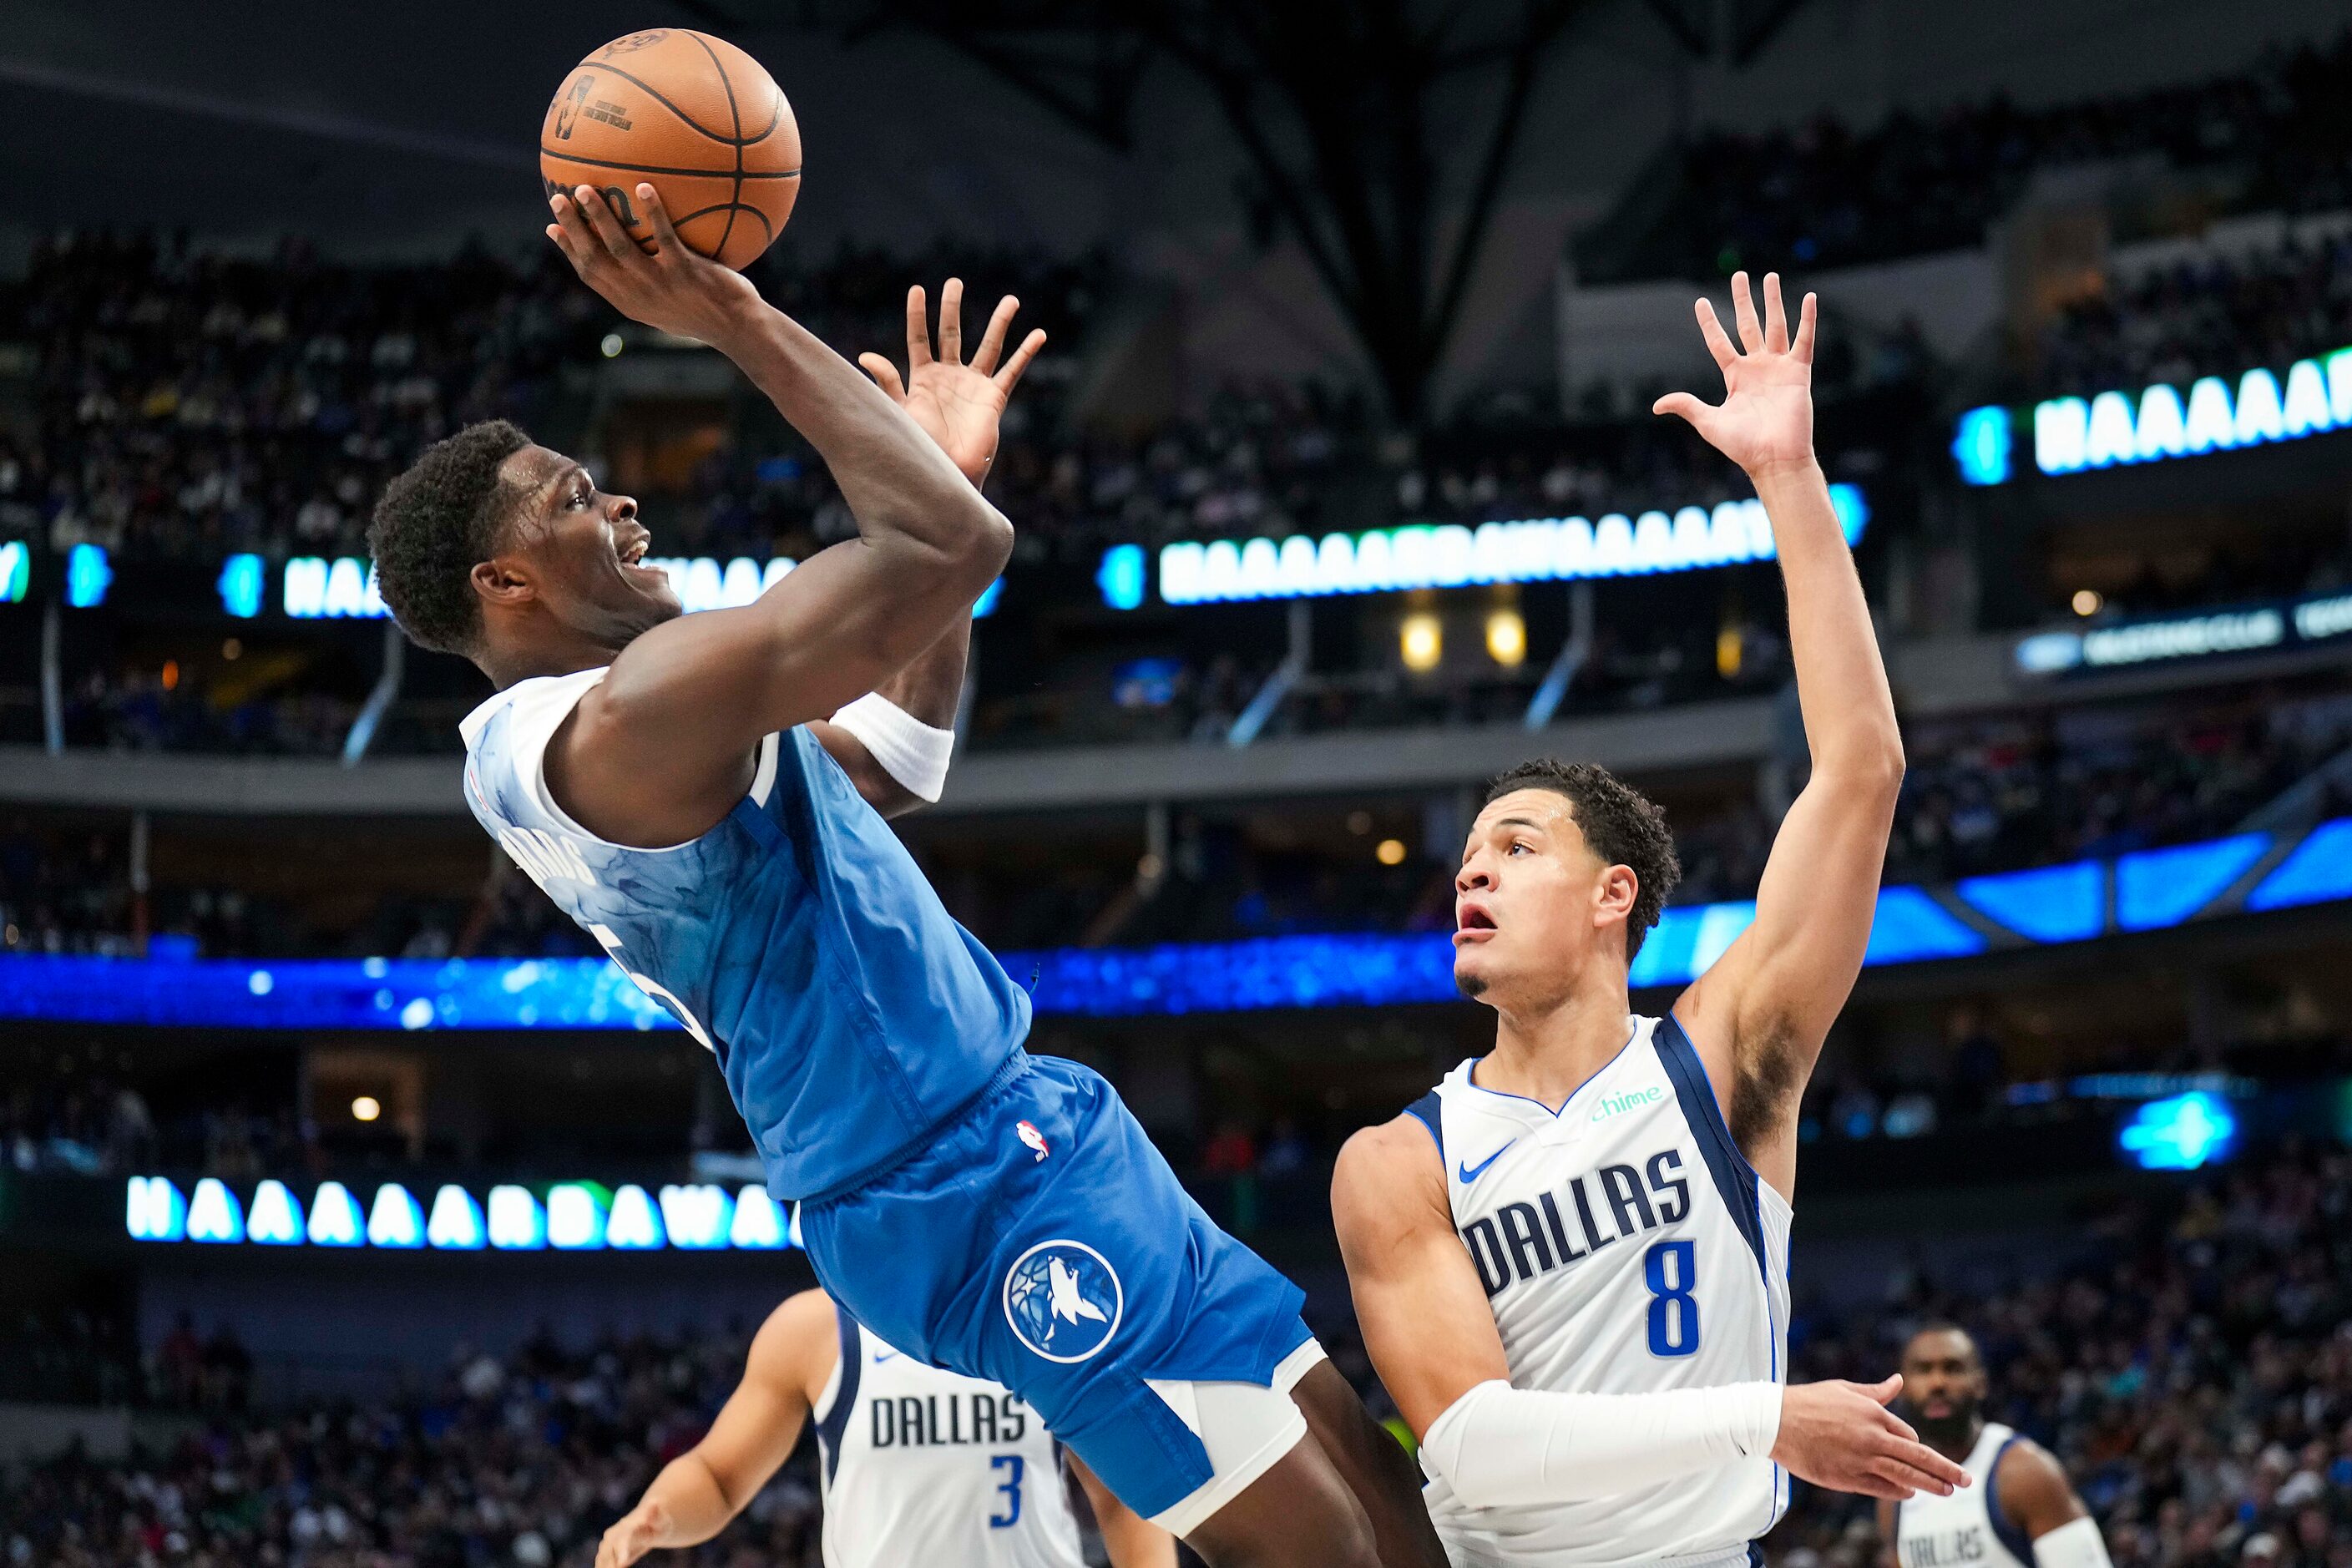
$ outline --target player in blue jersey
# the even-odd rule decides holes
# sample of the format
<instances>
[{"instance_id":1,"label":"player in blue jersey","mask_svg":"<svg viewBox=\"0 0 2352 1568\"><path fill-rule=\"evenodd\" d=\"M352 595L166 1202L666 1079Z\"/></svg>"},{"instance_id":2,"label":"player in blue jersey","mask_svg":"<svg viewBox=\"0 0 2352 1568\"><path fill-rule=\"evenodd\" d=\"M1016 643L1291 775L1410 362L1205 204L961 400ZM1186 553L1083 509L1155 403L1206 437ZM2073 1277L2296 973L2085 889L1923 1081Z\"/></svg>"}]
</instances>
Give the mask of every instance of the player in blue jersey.
<instances>
[{"instance_id":1,"label":"player in blue jersey","mask_svg":"<svg viewBox=\"0 0 2352 1568\"><path fill-rule=\"evenodd\" d=\"M715 1057L780 1199L793 1202L819 1281L866 1329L925 1362L1013 1388L1124 1502L1215 1563L1396 1568L1443 1563L1410 1464L1323 1356L1300 1319L1298 1289L1216 1228L1187 1196L1106 1082L1077 1065L1026 1055L1029 998L945 910L883 817L940 795L974 603L1008 558L1011 527L980 495L1006 399L1043 336L1003 353L1014 302L1001 303L968 365L963 362L958 283L944 289L935 358L920 290L910 292L908 375L870 354L871 383L730 272L678 244L652 187L638 186L658 242L642 252L588 188L553 197L550 234L586 282L635 320L724 351L825 459L860 531L801 565L751 605L684 617L631 499L600 491L584 468L501 422L472 426L432 448L386 489L370 533L383 595L413 639L471 658L499 689L466 721L467 803L520 867Z\"/></svg>"}]
</instances>

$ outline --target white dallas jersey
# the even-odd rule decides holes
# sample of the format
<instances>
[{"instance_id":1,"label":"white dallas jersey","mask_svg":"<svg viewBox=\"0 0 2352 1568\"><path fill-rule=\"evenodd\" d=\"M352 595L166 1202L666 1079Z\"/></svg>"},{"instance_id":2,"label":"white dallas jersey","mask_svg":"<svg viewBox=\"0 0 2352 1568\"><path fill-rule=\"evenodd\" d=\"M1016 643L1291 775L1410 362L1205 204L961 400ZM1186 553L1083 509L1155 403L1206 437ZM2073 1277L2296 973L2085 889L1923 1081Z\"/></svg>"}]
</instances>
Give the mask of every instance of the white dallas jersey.
<instances>
[{"instance_id":1,"label":"white dallas jersey","mask_svg":"<svg viewBox=\"0 0 2352 1568\"><path fill-rule=\"evenodd\" d=\"M814 1409L824 1479L823 1561L827 1568L1084 1568L1085 1559L1060 1461L1060 1447L1023 1398L996 1384L933 1368L893 1350L837 1308L841 1345L838 1364Z\"/></svg>"},{"instance_id":2,"label":"white dallas jersey","mask_svg":"<svg viewBox=\"0 0 2352 1568\"><path fill-rule=\"evenodd\" d=\"M1675 1020L1633 1017L1627 1045L1555 1112L1538 1101L1480 1088L1475 1058L1459 1066L1410 1110L1432 1129L1445 1168L1453 1217L1487 1295L1515 1388L1575 1393L1639 1394L1784 1377L1790 1205L1758 1177L1730 1137L1700 1058ZM1433 1478L1424 1493L1433 1522L1458 1568L1740 1563L1787 1507L1787 1476L1761 1457L1601 1499L1477 1510L1460 1503L1444 1479Z\"/></svg>"},{"instance_id":3,"label":"white dallas jersey","mask_svg":"<svg viewBox=\"0 0 2352 1568\"><path fill-rule=\"evenodd\" d=\"M1903 1568L2034 1568L2033 1547L2023 1532L2000 1512L1995 1474L2001 1458L2017 1437L2012 1427L1988 1422L1963 1465L1974 1483L1945 1498L1924 1492L1896 1504L1895 1527L1897 1555Z\"/></svg>"}]
</instances>

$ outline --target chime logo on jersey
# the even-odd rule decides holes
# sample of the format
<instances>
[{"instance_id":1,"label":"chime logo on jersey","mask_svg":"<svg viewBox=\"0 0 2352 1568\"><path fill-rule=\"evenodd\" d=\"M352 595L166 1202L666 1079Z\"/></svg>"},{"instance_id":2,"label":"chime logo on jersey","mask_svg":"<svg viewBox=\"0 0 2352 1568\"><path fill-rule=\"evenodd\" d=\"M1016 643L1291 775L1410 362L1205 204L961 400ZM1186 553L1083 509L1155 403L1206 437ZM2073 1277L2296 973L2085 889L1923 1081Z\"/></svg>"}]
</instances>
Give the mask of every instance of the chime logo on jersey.
<instances>
[{"instance_id":1,"label":"chime logo on jersey","mask_svg":"<svg viewBox=\"0 0 2352 1568\"><path fill-rule=\"evenodd\" d=\"M1571 1179L1559 1188L1537 1194L1533 1201L1510 1201L1459 1228L1489 1299L1518 1282L1574 1264L1623 1238L1678 1223L1691 1212L1690 1188L1680 1151L1669 1148L1634 1163L1612 1163Z\"/></svg>"},{"instance_id":2,"label":"chime logo on jersey","mask_svg":"<svg viewBox=\"0 0 2352 1568\"><path fill-rule=\"evenodd\" d=\"M1007 1321L1024 1346L1048 1361L1065 1363L1085 1361L1099 1352L1116 1331L1123 1313L1123 1290L1115 1270L1097 1250L1075 1240L1060 1239L1038 1243L1021 1255L1008 1272L1003 1292Z\"/></svg>"}]
</instances>

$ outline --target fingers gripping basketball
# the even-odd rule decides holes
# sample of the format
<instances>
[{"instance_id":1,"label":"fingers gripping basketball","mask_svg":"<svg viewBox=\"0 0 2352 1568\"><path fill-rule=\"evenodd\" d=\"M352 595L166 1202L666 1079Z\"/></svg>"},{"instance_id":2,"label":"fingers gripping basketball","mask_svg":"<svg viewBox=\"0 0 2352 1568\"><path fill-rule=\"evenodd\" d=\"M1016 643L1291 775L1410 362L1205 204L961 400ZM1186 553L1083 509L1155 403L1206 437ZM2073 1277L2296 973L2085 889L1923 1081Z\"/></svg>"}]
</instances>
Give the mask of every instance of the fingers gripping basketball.
<instances>
[{"instance_id":1,"label":"fingers gripping basketball","mask_svg":"<svg viewBox=\"0 0 2352 1568\"><path fill-rule=\"evenodd\" d=\"M584 184L599 188L638 245L652 250L654 232L633 192L641 181L656 185L682 240L697 251L739 269L759 256L782 230L799 192L801 138L790 106L763 67L723 39L686 29L657 28L627 35L593 52L571 72L549 106L539 143L543 183L549 195Z\"/></svg>"}]
</instances>

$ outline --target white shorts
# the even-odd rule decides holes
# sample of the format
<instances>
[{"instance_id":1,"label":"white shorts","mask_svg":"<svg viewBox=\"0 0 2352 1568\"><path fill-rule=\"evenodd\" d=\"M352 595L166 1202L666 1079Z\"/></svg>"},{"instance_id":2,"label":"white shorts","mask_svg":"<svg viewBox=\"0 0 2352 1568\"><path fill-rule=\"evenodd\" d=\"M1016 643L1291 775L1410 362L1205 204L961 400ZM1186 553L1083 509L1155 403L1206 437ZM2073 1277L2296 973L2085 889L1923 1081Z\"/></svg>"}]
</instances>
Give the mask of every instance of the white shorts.
<instances>
[{"instance_id":1,"label":"white shorts","mask_svg":"<svg viewBox=\"0 0 2352 1568\"><path fill-rule=\"evenodd\" d=\"M1307 1426L1291 1393L1307 1373L1328 1357L1318 1342L1310 1337L1276 1364L1269 1387L1245 1382L1145 1381L1201 1440L1213 1468L1212 1479L1171 1507L1152 1516L1150 1521L1181 1540L1265 1473L1307 1435Z\"/></svg>"}]
</instances>

